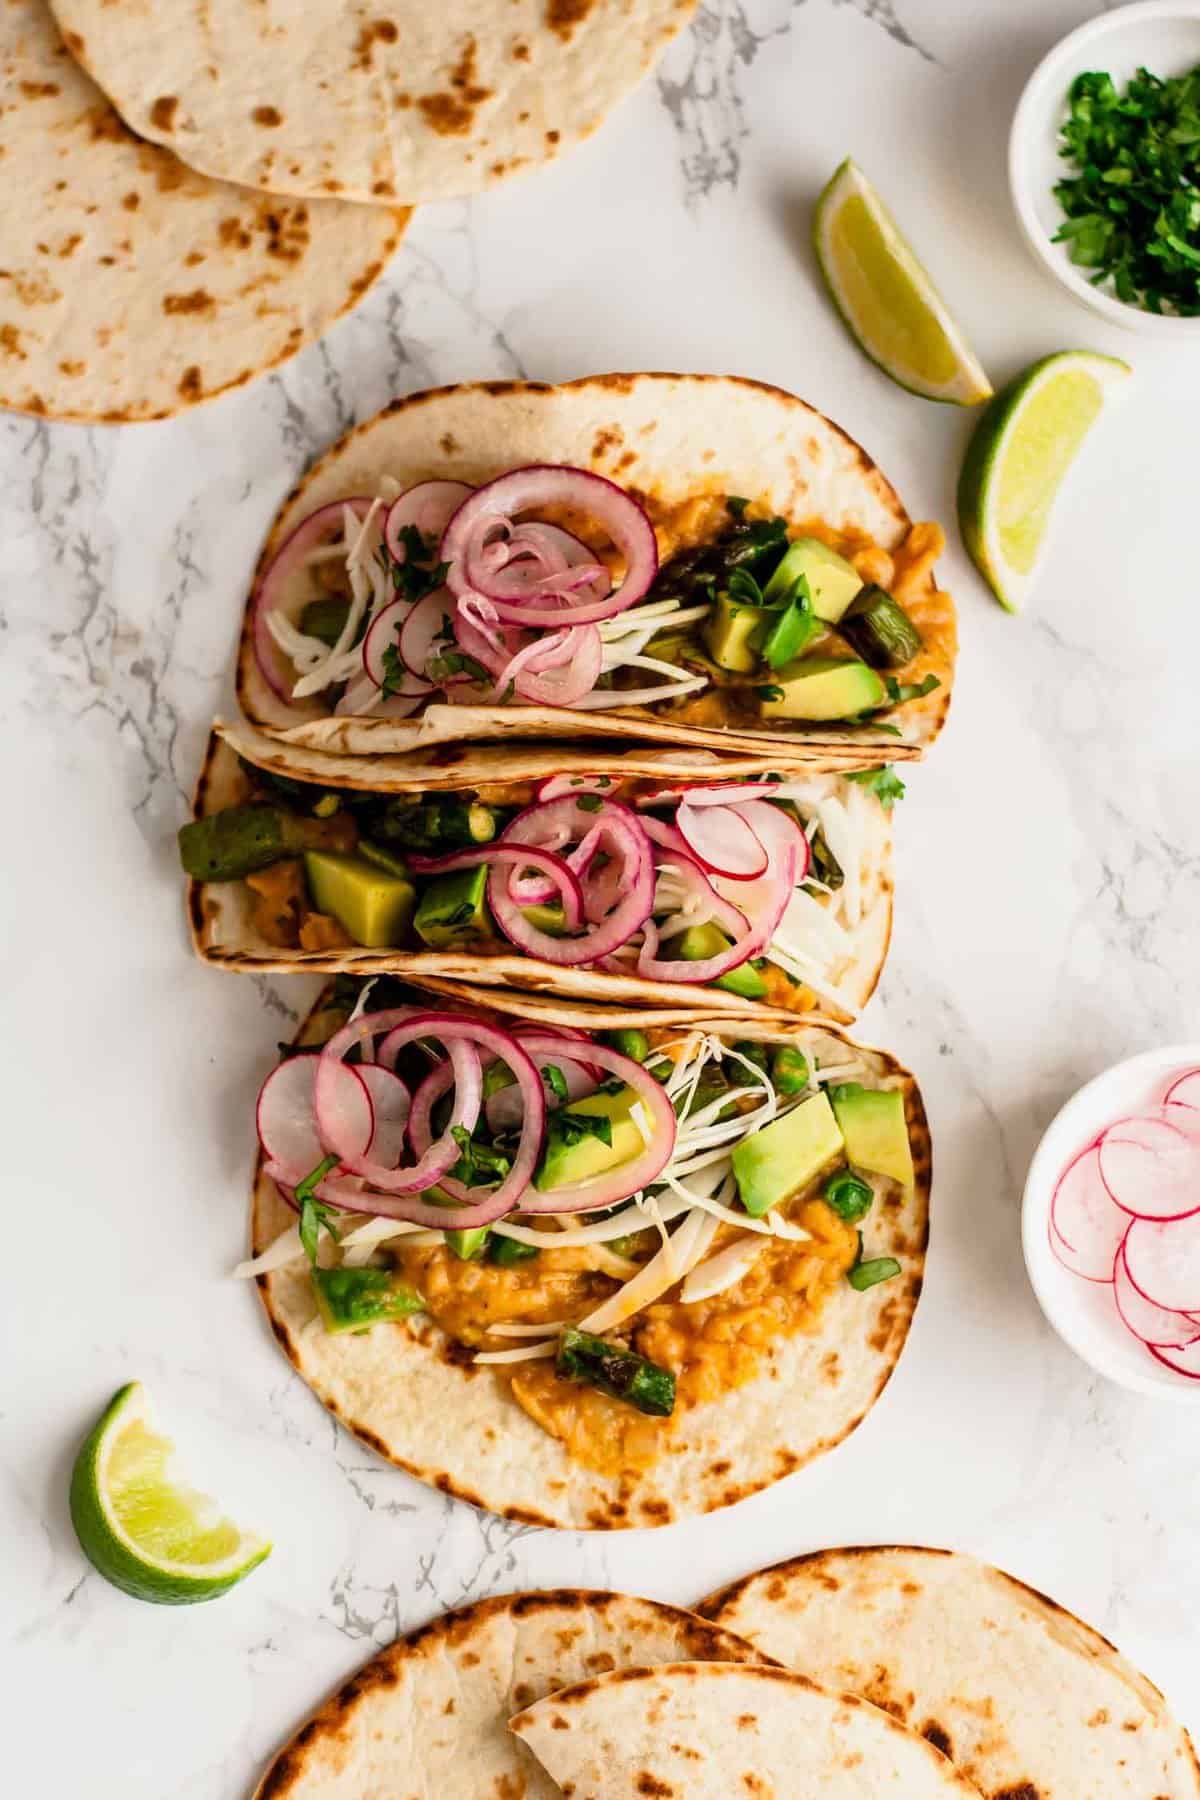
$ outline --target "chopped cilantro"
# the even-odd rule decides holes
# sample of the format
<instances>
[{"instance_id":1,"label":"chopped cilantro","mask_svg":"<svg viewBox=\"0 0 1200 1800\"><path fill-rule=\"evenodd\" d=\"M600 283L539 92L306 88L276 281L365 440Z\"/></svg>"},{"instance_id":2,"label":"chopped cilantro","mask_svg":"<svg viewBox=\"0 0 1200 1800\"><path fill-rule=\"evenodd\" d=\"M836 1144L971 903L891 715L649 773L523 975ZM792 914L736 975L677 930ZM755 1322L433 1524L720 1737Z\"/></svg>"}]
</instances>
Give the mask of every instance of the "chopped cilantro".
<instances>
[{"instance_id":1,"label":"chopped cilantro","mask_svg":"<svg viewBox=\"0 0 1200 1800\"><path fill-rule=\"evenodd\" d=\"M560 1102L565 1102L569 1097L567 1083L560 1067L553 1064L549 1064L542 1067L541 1073L548 1087Z\"/></svg>"},{"instance_id":2,"label":"chopped cilantro","mask_svg":"<svg viewBox=\"0 0 1200 1800\"><path fill-rule=\"evenodd\" d=\"M904 797L906 790L905 784L896 773L892 764L850 773L848 779L874 793L884 810L890 812L895 802Z\"/></svg>"},{"instance_id":3,"label":"chopped cilantro","mask_svg":"<svg viewBox=\"0 0 1200 1800\"><path fill-rule=\"evenodd\" d=\"M576 802L577 808L586 812L593 813L598 812L604 803L601 796L597 794L586 794L577 797Z\"/></svg>"},{"instance_id":4,"label":"chopped cilantro","mask_svg":"<svg viewBox=\"0 0 1200 1800\"><path fill-rule=\"evenodd\" d=\"M381 689L381 697L389 698L398 692L406 673L406 667L400 657L397 645L389 643L384 649L382 660L384 679Z\"/></svg>"},{"instance_id":5,"label":"chopped cilantro","mask_svg":"<svg viewBox=\"0 0 1200 1800\"><path fill-rule=\"evenodd\" d=\"M451 1135L459 1149L459 1158L450 1172L451 1177L468 1187L492 1185L502 1180L511 1170L511 1158L492 1146L475 1139L463 1126L451 1126Z\"/></svg>"},{"instance_id":6,"label":"chopped cilantro","mask_svg":"<svg viewBox=\"0 0 1200 1800\"><path fill-rule=\"evenodd\" d=\"M323 1227L336 1242L338 1234L331 1222L336 1210L316 1199L314 1192L326 1175L338 1166L338 1157L331 1155L326 1157L299 1183L294 1191L294 1198L299 1214L298 1230L301 1244L310 1263L315 1265L320 1231Z\"/></svg>"},{"instance_id":7,"label":"chopped cilantro","mask_svg":"<svg viewBox=\"0 0 1200 1800\"><path fill-rule=\"evenodd\" d=\"M784 695L784 689L777 684L765 684L756 687L755 691L758 697L765 701L777 701L782 699Z\"/></svg>"}]
</instances>

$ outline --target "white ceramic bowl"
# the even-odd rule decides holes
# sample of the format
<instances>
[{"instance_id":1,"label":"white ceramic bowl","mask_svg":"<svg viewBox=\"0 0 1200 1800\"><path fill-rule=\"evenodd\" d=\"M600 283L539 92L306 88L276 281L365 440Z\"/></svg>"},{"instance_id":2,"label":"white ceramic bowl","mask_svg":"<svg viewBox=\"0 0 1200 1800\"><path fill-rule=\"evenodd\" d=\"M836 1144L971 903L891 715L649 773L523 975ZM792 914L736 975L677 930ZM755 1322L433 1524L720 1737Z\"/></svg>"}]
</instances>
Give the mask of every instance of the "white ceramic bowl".
<instances>
[{"instance_id":1,"label":"white ceramic bowl","mask_svg":"<svg viewBox=\"0 0 1200 1800\"><path fill-rule=\"evenodd\" d=\"M1180 75L1200 63L1200 0L1143 0L1099 15L1063 39L1036 68L1023 93L1014 117L1009 144L1009 181L1018 220L1035 258L1078 300L1113 323L1138 332L1200 343L1200 319L1155 315L1092 286L1085 272L1071 263L1066 245L1051 241L1064 216L1052 188L1070 171L1058 152L1059 130L1068 113L1067 94L1076 76L1088 70L1107 71L1120 89L1141 65L1162 76Z\"/></svg>"},{"instance_id":2,"label":"white ceramic bowl","mask_svg":"<svg viewBox=\"0 0 1200 1800\"><path fill-rule=\"evenodd\" d=\"M1049 1207L1059 1177L1073 1156L1090 1144L1104 1127L1122 1116L1157 1104L1172 1076L1200 1066L1200 1042L1147 1051L1107 1070L1080 1089L1059 1111L1040 1141L1029 1168L1022 1205L1023 1252L1029 1277L1044 1315L1065 1343L1098 1373L1133 1391L1200 1402L1200 1383L1161 1364L1129 1332L1117 1314L1111 1286L1088 1281L1071 1273L1056 1259L1049 1241Z\"/></svg>"}]
</instances>

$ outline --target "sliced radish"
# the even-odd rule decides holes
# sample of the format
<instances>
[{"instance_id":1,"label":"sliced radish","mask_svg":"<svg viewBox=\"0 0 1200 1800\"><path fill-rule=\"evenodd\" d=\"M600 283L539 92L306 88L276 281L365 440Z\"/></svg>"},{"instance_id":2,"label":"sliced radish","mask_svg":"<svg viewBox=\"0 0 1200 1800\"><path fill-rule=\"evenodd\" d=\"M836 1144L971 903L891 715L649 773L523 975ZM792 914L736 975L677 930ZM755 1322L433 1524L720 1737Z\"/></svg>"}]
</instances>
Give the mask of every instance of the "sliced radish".
<instances>
[{"instance_id":1,"label":"sliced radish","mask_svg":"<svg viewBox=\"0 0 1200 1800\"><path fill-rule=\"evenodd\" d=\"M317 1054L313 1053L293 1057L279 1064L265 1080L258 1098L256 1120L259 1139L267 1159L280 1168L281 1178L293 1185L318 1164L326 1154L317 1133L313 1113L313 1092Z\"/></svg>"},{"instance_id":2,"label":"sliced radish","mask_svg":"<svg viewBox=\"0 0 1200 1800\"><path fill-rule=\"evenodd\" d=\"M1200 1211L1200 1133L1156 1114L1126 1118L1107 1128L1099 1143L1099 1168L1104 1185L1116 1205L1134 1217L1174 1221Z\"/></svg>"},{"instance_id":3,"label":"sliced radish","mask_svg":"<svg viewBox=\"0 0 1200 1800\"><path fill-rule=\"evenodd\" d=\"M398 644L400 656L408 669L417 676L426 677L426 668L436 640L445 639L444 621L453 610L453 603L444 587L434 590L409 607L401 628ZM453 640L444 640L446 648L453 648Z\"/></svg>"},{"instance_id":4,"label":"sliced radish","mask_svg":"<svg viewBox=\"0 0 1200 1800\"><path fill-rule=\"evenodd\" d=\"M1145 1344L1151 1347L1181 1349L1200 1339L1200 1328L1189 1315L1159 1307L1145 1298L1131 1281L1122 1246L1114 1261L1114 1295L1118 1312L1129 1330Z\"/></svg>"},{"instance_id":5,"label":"sliced radish","mask_svg":"<svg viewBox=\"0 0 1200 1800\"><path fill-rule=\"evenodd\" d=\"M698 810L685 801L677 810L676 824L687 845L710 871L736 880L754 880L766 874L769 860L767 850L748 821L731 807L710 807Z\"/></svg>"},{"instance_id":6,"label":"sliced radish","mask_svg":"<svg viewBox=\"0 0 1200 1800\"><path fill-rule=\"evenodd\" d=\"M1182 1349L1148 1346L1152 1355L1161 1363L1175 1371L1195 1380L1200 1380L1200 1340Z\"/></svg>"},{"instance_id":7,"label":"sliced radish","mask_svg":"<svg viewBox=\"0 0 1200 1800\"><path fill-rule=\"evenodd\" d=\"M374 1133L367 1148L372 1159L387 1166L398 1166L404 1151L406 1130L411 1106L411 1097L405 1083L398 1075L375 1062L358 1064L354 1071L366 1086L371 1100L374 1119Z\"/></svg>"},{"instance_id":8,"label":"sliced radish","mask_svg":"<svg viewBox=\"0 0 1200 1800\"><path fill-rule=\"evenodd\" d=\"M1200 1311L1200 1213L1182 1219L1162 1221L1138 1218L1133 1220L1125 1241L1124 1255L1127 1271L1138 1292L1153 1304L1172 1312Z\"/></svg>"},{"instance_id":9,"label":"sliced radish","mask_svg":"<svg viewBox=\"0 0 1200 1800\"><path fill-rule=\"evenodd\" d=\"M1088 1280L1105 1283L1112 1282L1114 1258L1128 1230L1129 1217L1114 1204L1101 1179L1097 1146L1093 1144L1077 1155L1060 1177L1052 1198L1050 1210L1050 1242L1057 1259L1072 1272Z\"/></svg>"},{"instance_id":10,"label":"sliced radish","mask_svg":"<svg viewBox=\"0 0 1200 1800\"><path fill-rule=\"evenodd\" d=\"M1175 1080L1164 1095L1164 1106L1179 1105L1200 1111L1200 1069L1193 1069Z\"/></svg>"},{"instance_id":11,"label":"sliced radish","mask_svg":"<svg viewBox=\"0 0 1200 1800\"><path fill-rule=\"evenodd\" d=\"M432 479L417 484L401 494L388 511L384 534L387 549L396 562L403 563L407 557L407 549L401 534L405 527L415 527L423 537L438 540L452 516L474 490L467 484L447 479Z\"/></svg>"},{"instance_id":12,"label":"sliced radish","mask_svg":"<svg viewBox=\"0 0 1200 1800\"><path fill-rule=\"evenodd\" d=\"M313 1109L317 1130L325 1152L337 1154L343 1160L365 1157L374 1135L375 1124L371 1095L359 1070L349 1064L338 1062L332 1065L319 1083L315 1078L318 1070L314 1066Z\"/></svg>"},{"instance_id":13,"label":"sliced radish","mask_svg":"<svg viewBox=\"0 0 1200 1800\"><path fill-rule=\"evenodd\" d=\"M384 606L374 619L364 638L362 650L364 670L376 687L383 687L388 673L385 663L385 653L388 647L398 648L398 635L411 610L411 603L402 599L397 599Z\"/></svg>"}]
</instances>

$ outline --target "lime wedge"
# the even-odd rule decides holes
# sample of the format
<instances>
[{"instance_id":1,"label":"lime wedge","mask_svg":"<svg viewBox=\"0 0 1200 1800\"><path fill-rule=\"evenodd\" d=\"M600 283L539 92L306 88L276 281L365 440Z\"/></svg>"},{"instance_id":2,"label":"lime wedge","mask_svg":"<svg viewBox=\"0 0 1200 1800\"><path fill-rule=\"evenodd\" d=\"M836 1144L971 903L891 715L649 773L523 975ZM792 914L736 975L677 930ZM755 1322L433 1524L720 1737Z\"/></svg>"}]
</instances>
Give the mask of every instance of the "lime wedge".
<instances>
[{"instance_id":1,"label":"lime wedge","mask_svg":"<svg viewBox=\"0 0 1200 1800\"><path fill-rule=\"evenodd\" d=\"M1088 352L1071 351L1055 353L1033 364L990 402L975 428L960 477L958 493L959 523L967 550L1002 605L1012 611L1020 611L1031 582L1056 495L1083 442L1114 388L1132 372L1125 361Z\"/></svg>"},{"instance_id":2,"label":"lime wedge","mask_svg":"<svg viewBox=\"0 0 1200 1800\"><path fill-rule=\"evenodd\" d=\"M841 164L817 201L812 238L820 269L837 310L864 353L900 385L924 398L971 406L992 396L992 386L927 274L890 215L879 194L851 158Z\"/></svg>"},{"instance_id":3,"label":"lime wedge","mask_svg":"<svg viewBox=\"0 0 1200 1800\"><path fill-rule=\"evenodd\" d=\"M176 1484L170 1479L171 1443L155 1431L145 1389L136 1381L119 1390L82 1446L74 1464L69 1495L72 1521L86 1557L107 1580L135 1597L156 1603L183 1604L213 1599L229 1589L267 1557L271 1546L224 1519L209 1497Z\"/></svg>"}]
</instances>

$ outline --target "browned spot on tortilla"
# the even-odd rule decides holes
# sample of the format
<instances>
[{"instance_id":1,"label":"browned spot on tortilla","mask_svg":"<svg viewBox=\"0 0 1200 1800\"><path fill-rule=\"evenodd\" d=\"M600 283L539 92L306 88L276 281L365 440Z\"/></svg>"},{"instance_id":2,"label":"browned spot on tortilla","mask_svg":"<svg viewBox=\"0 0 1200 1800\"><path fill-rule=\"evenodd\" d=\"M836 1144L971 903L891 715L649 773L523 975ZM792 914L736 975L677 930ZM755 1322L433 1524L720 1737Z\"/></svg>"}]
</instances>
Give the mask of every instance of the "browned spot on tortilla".
<instances>
[{"instance_id":1,"label":"browned spot on tortilla","mask_svg":"<svg viewBox=\"0 0 1200 1800\"><path fill-rule=\"evenodd\" d=\"M21 93L27 98L32 99L57 95L60 91L59 84L51 82L35 82L23 79L19 84Z\"/></svg>"},{"instance_id":2,"label":"browned spot on tortilla","mask_svg":"<svg viewBox=\"0 0 1200 1800\"><path fill-rule=\"evenodd\" d=\"M283 116L278 109L271 105L260 105L253 110L252 117L254 122L265 128L275 128L282 124Z\"/></svg>"},{"instance_id":3,"label":"browned spot on tortilla","mask_svg":"<svg viewBox=\"0 0 1200 1800\"><path fill-rule=\"evenodd\" d=\"M199 367L191 364L184 372L178 384L178 392L186 400L194 400L199 398L203 392L202 379L202 373Z\"/></svg>"},{"instance_id":4,"label":"browned spot on tortilla","mask_svg":"<svg viewBox=\"0 0 1200 1800\"><path fill-rule=\"evenodd\" d=\"M635 1787L638 1794L650 1797L650 1800L670 1800L677 1794L673 1785L661 1781L649 1771L642 1771L637 1775Z\"/></svg>"},{"instance_id":5,"label":"browned spot on tortilla","mask_svg":"<svg viewBox=\"0 0 1200 1800\"><path fill-rule=\"evenodd\" d=\"M840 1377L840 1365L839 1356L837 1350L830 1350L823 1359L821 1365L821 1371L830 1385L835 1385Z\"/></svg>"},{"instance_id":6,"label":"browned spot on tortilla","mask_svg":"<svg viewBox=\"0 0 1200 1800\"><path fill-rule=\"evenodd\" d=\"M258 229L266 235L266 253L283 261L296 262L301 260L310 240L309 215L308 208L301 204L279 209L265 207L259 211L257 221Z\"/></svg>"},{"instance_id":7,"label":"browned spot on tortilla","mask_svg":"<svg viewBox=\"0 0 1200 1800\"><path fill-rule=\"evenodd\" d=\"M225 247L248 248L252 242L252 235L238 216L229 216L220 221L218 227L218 238Z\"/></svg>"},{"instance_id":8,"label":"browned spot on tortilla","mask_svg":"<svg viewBox=\"0 0 1200 1800\"><path fill-rule=\"evenodd\" d=\"M60 259L69 258L82 240L82 234L74 233L68 236L59 247L57 253Z\"/></svg>"},{"instance_id":9,"label":"browned spot on tortilla","mask_svg":"<svg viewBox=\"0 0 1200 1800\"><path fill-rule=\"evenodd\" d=\"M513 59L518 61L527 62L530 58L530 50L528 44L522 41L519 41L513 45L512 53Z\"/></svg>"},{"instance_id":10,"label":"browned spot on tortilla","mask_svg":"<svg viewBox=\"0 0 1200 1800\"><path fill-rule=\"evenodd\" d=\"M155 159L154 170L156 186L161 193L174 191L185 185L190 177L183 164L176 161L175 157L162 153Z\"/></svg>"},{"instance_id":11,"label":"browned spot on tortilla","mask_svg":"<svg viewBox=\"0 0 1200 1800\"><path fill-rule=\"evenodd\" d=\"M381 179L376 181L372 187L372 193L378 196L387 197L394 196L395 192L394 184L389 181Z\"/></svg>"},{"instance_id":12,"label":"browned spot on tortilla","mask_svg":"<svg viewBox=\"0 0 1200 1800\"><path fill-rule=\"evenodd\" d=\"M70 377L78 376L86 373L87 365L84 361L66 359L59 362L58 366L61 373Z\"/></svg>"},{"instance_id":13,"label":"browned spot on tortilla","mask_svg":"<svg viewBox=\"0 0 1200 1800\"><path fill-rule=\"evenodd\" d=\"M556 129L546 130L545 137L545 141L551 146L559 144L561 133Z\"/></svg>"},{"instance_id":14,"label":"browned spot on tortilla","mask_svg":"<svg viewBox=\"0 0 1200 1800\"><path fill-rule=\"evenodd\" d=\"M123 196L121 203L124 209L132 212L138 210L140 203L140 195L135 191L130 191Z\"/></svg>"},{"instance_id":15,"label":"browned spot on tortilla","mask_svg":"<svg viewBox=\"0 0 1200 1800\"><path fill-rule=\"evenodd\" d=\"M105 104L97 107L90 114L90 135L93 141L118 141L126 136L126 129L114 109Z\"/></svg>"},{"instance_id":16,"label":"browned spot on tortilla","mask_svg":"<svg viewBox=\"0 0 1200 1800\"><path fill-rule=\"evenodd\" d=\"M592 444L591 455L594 460L600 460L612 449L618 448L624 441L623 434L619 426L614 425L598 429Z\"/></svg>"},{"instance_id":17,"label":"browned spot on tortilla","mask_svg":"<svg viewBox=\"0 0 1200 1800\"><path fill-rule=\"evenodd\" d=\"M991 1800L1044 1800L1040 1790L1032 1783L1025 1782L1018 1785L1000 1790L993 1796Z\"/></svg>"},{"instance_id":18,"label":"browned spot on tortilla","mask_svg":"<svg viewBox=\"0 0 1200 1800\"><path fill-rule=\"evenodd\" d=\"M151 122L155 128L167 132L173 131L174 119L180 102L176 96L161 96L154 101L150 114Z\"/></svg>"},{"instance_id":19,"label":"browned spot on tortilla","mask_svg":"<svg viewBox=\"0 0 1200 1800\"><path fill-rule=\"evenodd\" d=\"M162 310L169 316L208 313L215 309L215 300L205 289L198 289L187 293L165 295L162 302Z\"/></svg>"},{"instance_id":20,"label":"browned spot on tortilla","mask_svg":"<svg viewBox=\"0 0 1200 1800\"><path fill-rule=\"evenodd\" d=\"M935 1721L927 1721L921 1728L921 1734L937 1749L948 1758L952 1758L952 1741L949 1735L942 1726Z\"/></svg>"},{"instance_id":21,"label":"browned spot on tortilla","mask_svg":"<svg viewBox=\"0 0 1200 1800\"><path fill-rule=\"evenodd\" d=\"M476 108L490 96L491 90L478 85L476 61L477 47L474 35L467 35L462 53L449 78L451 91L418 96L417 104L431 129L441 136L466 135L471 129Z\"/></svg>"},{"instance_id":22,"label":"browned spot on tortilla","mask_svg":"<svg viewBox=\"0 0 1200 1800\"><path fill-rule=\"evenodd\" d=\"M439 447L444 455L449 456L457 454L462 447L452 433L448 432L442 435L439 441Z\"/></svg>"},{"instance_id":23,"label":"browned spot on tortilla","mask_svg":"<svg viewBox=\"0 0 1200 1800\"><path fill-rule=\"evenodd\" d=\"M546 24L565 42L569 41L576 26L586 18L591 9L593 0L548 0L545 15Z\"/></svg>"},{"instance_id":24,"label":"browned spot on tortilla","mask_svg":"<svg viewBox=\"0 0 1200 1800\"><path fill-rule=\"evenodd\" d=\"M202 264L205 260L204 256L201 252L193 251L188 253L184 260L185 266L194 267Z\"/></svg>"},{"instance_id":25,"label":"browned spot on tortilla","mask_svg":"<svg viewBox=\"0 0 1200 1800\"><path fill-rule=\"evenodd\" d=\"M16 326L11 323L2 323L0 327L0 350L9 357L21 360L28 360L26 354L21 347L20 334Z\"/></svg>"},{"instance_id":26,"label":"browned spot on tortilla","mask_svg":"<svg viewBox=\"0 0 1200 1800\"><path fill-rule=\"evenodd\" d=\"M354 66L367 71L372 67L374 45L377 40L387 43L395 43L398 36L398 28L390 18L367 22L361 29L354 51Z\"/></svg>"},{"instance_id":27,"label":"browned spot on tortilla","mask_svg":"<svg viewBox=\"0 0 1200 1800\"><path fill-rule=\"evenodd\" d=\"M84 53L86 47L84 38L76 32L68 31L64 33L64 42L74 55L78 57Z\"/></svg>"}]
</instances>

